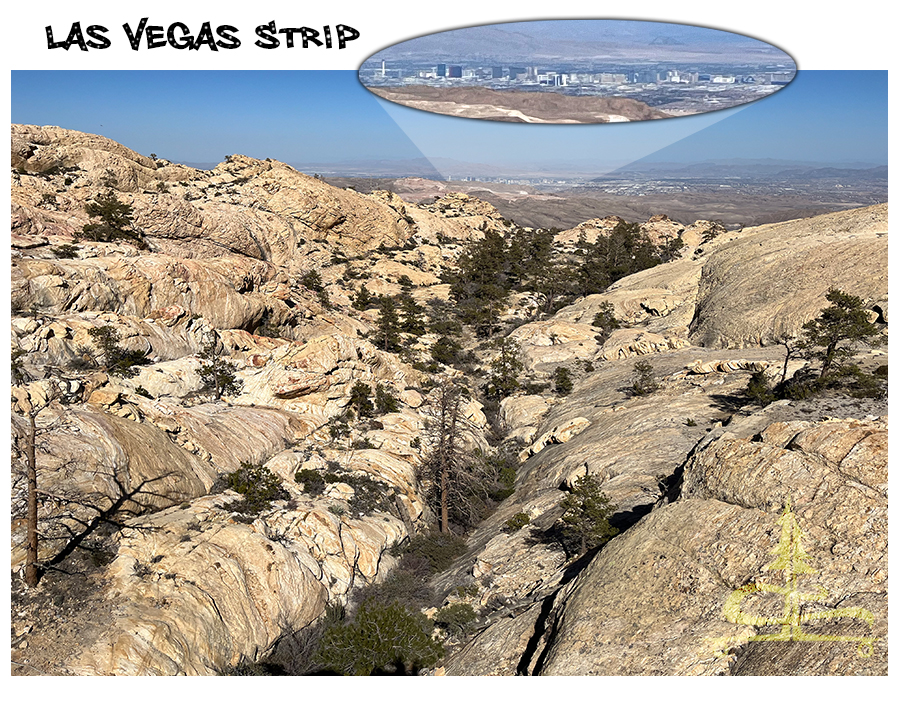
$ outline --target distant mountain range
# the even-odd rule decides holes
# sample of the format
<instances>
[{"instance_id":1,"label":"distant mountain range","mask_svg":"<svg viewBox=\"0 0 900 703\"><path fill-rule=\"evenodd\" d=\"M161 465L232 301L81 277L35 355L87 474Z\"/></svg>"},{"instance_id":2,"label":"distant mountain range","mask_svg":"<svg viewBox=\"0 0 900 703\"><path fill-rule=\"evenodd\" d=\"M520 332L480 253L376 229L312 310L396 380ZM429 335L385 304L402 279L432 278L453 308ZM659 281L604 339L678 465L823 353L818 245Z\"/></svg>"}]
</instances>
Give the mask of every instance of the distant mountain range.
<instances>
[{"instance_id":1,"label":"distant mountain range","mask_svg":"<svg viewBox=\"0 0 900 703\"><path fill-rule=\"evenodd\" d=\"M368 59L363 66L370 68L385 60L475 61L480 60L523 62L546 60L551 58L572 60L680 62L755 63L779 62L793 67L793 60L778 48L753 38L720 30L661 22L608 20L547 20L478 26L446 31L415 38L385 48Z\"/></svg>"},{"instance_id":2,"label":"distant mountain range","mask_svg":"<svg viewBox=\"0 0 900 703\"><path fill-rule=\"evenodd\" d=\"M887 179L888 166L862 162L807 162L771 159L729 159L705 161L694 163L660 162L634 162L603 176L594 179L595 181L638 176L644 177L653 176L661 178L717 178L740 177L744 178L817 179L852 178L870 180Z\"/></svg>"},{"instance_id":3,"label":"distant mountain range","mask_svg":"<svg viewBox=\"0 0 900 703\"><path fill-rule=\"evenodd\" d=\"M605 169L592 161L503 165L469 162L439 157L421 158L394 160L360 160L333 162L296 162L289 164L303 173L333 176L383 178L420 177L439 181L469 178L586 178L596 182L634 178L698 179L709 178L757 178L777 180L835 180L878 181L888 179L888 166L865 162L815 162L769 159L721 159L692 163L670 162L634 162L599 176ZM209 171L218 164L185 161L185 165Z\"/></svg>"}]
</instances>

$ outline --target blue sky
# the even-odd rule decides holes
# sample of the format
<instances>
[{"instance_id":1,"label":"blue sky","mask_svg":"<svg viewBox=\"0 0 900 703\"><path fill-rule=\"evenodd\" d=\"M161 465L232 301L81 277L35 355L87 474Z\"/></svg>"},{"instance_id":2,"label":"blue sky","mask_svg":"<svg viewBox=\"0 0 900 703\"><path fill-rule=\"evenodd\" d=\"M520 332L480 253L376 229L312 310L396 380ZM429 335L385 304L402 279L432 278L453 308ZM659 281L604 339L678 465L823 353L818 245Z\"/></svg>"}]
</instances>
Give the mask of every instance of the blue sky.
<instances>
[{"instance_id":1,"label":"blue sky","mask_svg":"<svg viewBox=\"0 0 900 703\"><path fill-rule=\"evenodd\" d=\"M632 124L559 126L494 123L440 116L382 102L359 85L354 71L13 71L11 110L13 122L59 126L107 136L137 151L183 162L217 163L227 154L238 153L290 162L336 162L361 159L410 159L423 155L499 165L586 164L603 171L640 159L676 161L734 158L774 158L807 161L859 161L887 163L887 71L801 71L794 83L771 97L741 108L692 117Z\"/></svg>"},{"instance_id":2,"label":"blue sky","mask_svg":"<svg viewBox=\"0 0 900 703\"><path fill-rule=\"evenodd\" d=\"M720 158L769 158L805 161L863 161L886 164L888 153L888 71L801 71L793 82L773 96L753 104L722 121L653 155L651 160L684 162Z\"/></svg>"},{"instance_id":3,"label":"blue sky","mask_svg":"<svg viewBox=\"0 0 900 703\"><path fill-rule=\"evenodd\" d=\"M361 86L353 71L16 71L12 73L12 122L51 125L104 135L144 154L154 153L177 162L220 162L226 154L236 153L285 161L338 161L353 158L420 158L418 150L385 113L378 99Z\"/></svg>"}]
</instances>

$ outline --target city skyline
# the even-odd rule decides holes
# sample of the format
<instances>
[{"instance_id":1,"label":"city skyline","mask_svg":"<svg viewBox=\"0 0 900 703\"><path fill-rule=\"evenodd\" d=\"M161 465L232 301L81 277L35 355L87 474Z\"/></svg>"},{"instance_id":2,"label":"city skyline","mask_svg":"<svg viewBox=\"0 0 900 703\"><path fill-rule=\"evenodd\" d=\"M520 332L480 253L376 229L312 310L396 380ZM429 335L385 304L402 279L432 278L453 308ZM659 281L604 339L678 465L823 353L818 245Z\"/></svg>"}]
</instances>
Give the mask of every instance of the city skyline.
<instances>
[{"instance_id":1,"label":"city skyline","mask_svg":"<svg viewBox=\"0 0 900 703\"><path fill-rule=\"evenodd\" d=\"M682 117L733 107L766 97L788 85L796 73L796 64L788 54L766 42L720 30L666 23L613 20L545 20L467 27L413 38L382 49L367 59L359 69L360 81L381 98L416 109L473 119L550 124L605 124Z\"/></svg>"}]
</instances>

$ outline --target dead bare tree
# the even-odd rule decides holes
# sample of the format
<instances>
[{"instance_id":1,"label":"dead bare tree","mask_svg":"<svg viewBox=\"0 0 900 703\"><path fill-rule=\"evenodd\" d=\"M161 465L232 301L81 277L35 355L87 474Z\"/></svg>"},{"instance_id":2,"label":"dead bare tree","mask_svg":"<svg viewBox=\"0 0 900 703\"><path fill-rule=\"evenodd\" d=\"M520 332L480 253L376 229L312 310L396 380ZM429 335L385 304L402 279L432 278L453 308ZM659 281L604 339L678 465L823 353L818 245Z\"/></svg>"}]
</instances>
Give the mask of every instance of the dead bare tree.
<instances>
[{"instance_id":1,"label":"dead bare tree","mask_svg":"<svg viewBox=\"0 0 900 703\"><path fill-rule=\"evenodd\" d=\"M14 422L14 434L18 436L19 460L13 462L13 497L12 518L25 521L25 556L24 579L29 588L36 586L47 568L57 567L103 525L122 528L126 519L179 502L184 496L170 490L163 492L154 490L153 485L171 476L172 471L139 480L134 485L122 470L115 467L90 471L93 485L102 484L102 488L86 491L68 483L67 477L87 470L76 460L66 460L51 468L38 458L39 450L47 455L51 450L50 434L67 426L64 408L59 401L65 399L62 387L67 386L69 379L50 377L51 383L41 385L40 401L29 392L28 383L35 380L23 364L23 350L15 350L12 355L12 378L14 386L14 413L22 419ZM42 562L39 557L39 548L55 542L61 545L59 551L51 558ZM38 480L42 472L53 471L57 474L52 486L39 485L47 479ZM57 417L49 423L38 418L46 410Z\"/></svg>"},{"instance_id":2,"label":"dead bare tree","mask_svg":"<svg viewBox=\"0 0 900 703\"><path fill-rule=\"evenodd\" d=\"M449 379L445 379L439 387L432 401L433 418L427 431L430 440L431 450L425 458L418 472L431 504L439 516L439 528L441 532L450 532L451 521L468 526L476 524L481 519L493 486L493 482L479 453L466 450L464 435L469 424L462 412L463 389Z\"/></svg>"},{"instance_id":3,"label":"dead bare tree","mask_svg":"<svg viewBox=\"0 0 900 703\"><path fill-rule=\"evenodd\" d=\"M17 402L14 407L19 408L28 421L25 436L26 515L26 551L25 582L30 587L36 586L40 579L41 573L38 561L38 518L36 440L37 433L36 418L39 410L32 405L29 400L21 404ZM24 365L24 350L14 349L11 356L11 374L14 385L22 389L31 378Z\"/></svg>"},{"instance_id":4,"label":"dead bare tree","mask_svg":"<svg viewBox=\"0 0 900 703\"><path fill-rule=\"evenodd\" d=\"M792 359L799 358L802 354L803 350L798 339L790 334L785 333L776 337L775 341L785 349L785 358L784 358L779 386L783 386L786 381L789 362Z\"/></svg>"}]
</instances>

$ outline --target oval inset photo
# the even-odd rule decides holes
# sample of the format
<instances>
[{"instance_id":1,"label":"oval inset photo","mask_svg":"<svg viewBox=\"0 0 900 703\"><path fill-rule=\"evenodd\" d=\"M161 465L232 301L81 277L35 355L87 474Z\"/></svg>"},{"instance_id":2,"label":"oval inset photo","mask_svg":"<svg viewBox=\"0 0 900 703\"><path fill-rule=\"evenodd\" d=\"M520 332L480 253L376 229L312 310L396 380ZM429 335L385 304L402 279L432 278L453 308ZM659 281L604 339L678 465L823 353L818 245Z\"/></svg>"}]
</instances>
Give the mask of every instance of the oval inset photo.
<instances>
[{"instance_id":1,"label":"oval inset photo","mask_svg":"<svg viewBox=\"0 0 900 703\"><path fill-rule=\"evenodd\" d=\"M431 34L392 45L369 57L359 69L359 80L375 95L398 104L440 114L486 120L527 123L582 124L633 122L691 115L737 106L769 96L794 80L797 65L789 55L772 45L740 34L695 26L647 21L615 20L542 20L477 26Z\"/></svg>"}]
</instances>

